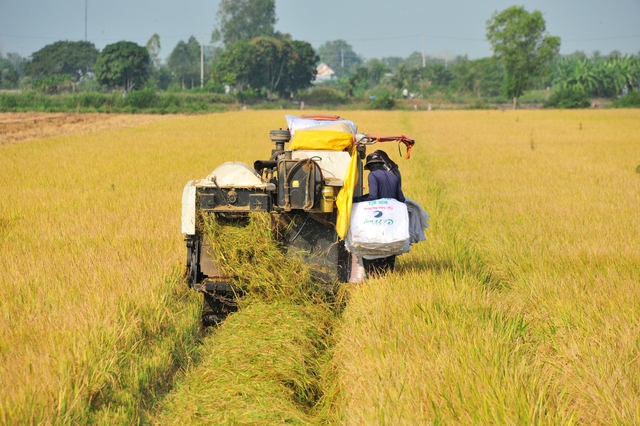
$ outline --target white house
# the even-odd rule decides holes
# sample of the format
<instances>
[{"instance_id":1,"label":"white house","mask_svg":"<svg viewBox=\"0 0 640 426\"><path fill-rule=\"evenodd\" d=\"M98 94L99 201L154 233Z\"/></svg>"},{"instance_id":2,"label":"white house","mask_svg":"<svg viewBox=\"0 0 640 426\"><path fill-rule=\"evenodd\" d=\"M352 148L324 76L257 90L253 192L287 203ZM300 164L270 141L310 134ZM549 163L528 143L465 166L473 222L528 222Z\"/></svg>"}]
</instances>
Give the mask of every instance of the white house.
<instances>
[{"instance_id":1,"label":"white house","mask_svg":"<svg viewBox=\"0 0 640 426\"><path fill-rule=\"evenodd\" d=\"M314 83L320 83L327 82L333 79L335 75L335 73L328 65L324 63L320 63L317 67L317 71L316 78Z\"/></svg>"}]
</instances>

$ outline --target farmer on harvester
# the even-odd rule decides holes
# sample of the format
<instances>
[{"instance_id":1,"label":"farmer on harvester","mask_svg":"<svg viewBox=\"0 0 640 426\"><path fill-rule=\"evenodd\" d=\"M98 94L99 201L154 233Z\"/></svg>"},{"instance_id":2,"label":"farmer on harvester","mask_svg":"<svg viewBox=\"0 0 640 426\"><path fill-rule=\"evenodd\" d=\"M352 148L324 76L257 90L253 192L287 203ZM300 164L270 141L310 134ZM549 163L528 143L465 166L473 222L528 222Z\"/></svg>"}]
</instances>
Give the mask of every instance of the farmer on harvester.
<instances>
[{"instance_id":1,"label":"farmer on harvester","mask_svg":"<svg viewBox=\"0 0 640 426\"><path fill-rule=\"evenodd\" d=\"M377 200L383 198L392 198L405 203L405 198L401 186L401 176L397 164L392 161L384 151L377 150L367 156L364 168L370 172L368 178L369 193L357 198L356 202ZM363 259L363 265L367 274L379 274L394 270L396 255L391 255L386 257L374 259Z\"/></svg>"},{"instance_id":2,"label":"farmer on harvester","mask_svg":"<svg viewBox=\"0 0 640 426\"><path fill-rule=\"evenodd\" d=\"M365 195L361 201L370 201L385 198L393 198L404 203L406 201L401 188L401 178L399 170L396 164L392 162L384 151L377 150L367 156L364 168L370 171L368 179L369 189L369 194Z\"/></svg>"}]
</instances>

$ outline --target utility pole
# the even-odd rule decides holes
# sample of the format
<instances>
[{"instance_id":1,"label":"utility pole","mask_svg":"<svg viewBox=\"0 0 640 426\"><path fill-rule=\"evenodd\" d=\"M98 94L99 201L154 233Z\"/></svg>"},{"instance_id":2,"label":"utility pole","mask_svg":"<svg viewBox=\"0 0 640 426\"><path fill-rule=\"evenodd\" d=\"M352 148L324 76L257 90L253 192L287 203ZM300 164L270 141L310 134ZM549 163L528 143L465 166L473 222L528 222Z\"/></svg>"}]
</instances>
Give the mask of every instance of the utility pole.
<instances>
[{"instance_id":1,"label":"utility pole","mask_svg":"<svg viewBox=\"0 0 640 426\"><path fill-rule=\"evenodd\" d=\"M341 67L344 68L344 49L341 49Z\"/></svg>"},{"instance_id":2,"label":"utility pole","mask_svg":"<svg viewBox=\"0 0 640 426\"><path fill-rule=\"evenodd\" d=\"M88 0L85 0L85 41L87 41L87 18Z\"/></svg>"},{"instance_id":3,"label":"utility pole","mask_svg":"<svg viewBox=\"0 0 640 426\"><path fill-rule=\"evenodd\" d=\"M425 68L426 66L425 50L424 37L423 35L422 40L422 67Z\"/></svg>"},{"instance_id":4,"label":"utility pole","mask_svg":"<svg viewBox=\"0 0 640 426\"><path fill-rule=\"evenodd\" d=\"M201 62L200 66L201 76L201 88L205 87L204 86L204 38L205 37L201 36Z\"/></svg>"}]
</instances>

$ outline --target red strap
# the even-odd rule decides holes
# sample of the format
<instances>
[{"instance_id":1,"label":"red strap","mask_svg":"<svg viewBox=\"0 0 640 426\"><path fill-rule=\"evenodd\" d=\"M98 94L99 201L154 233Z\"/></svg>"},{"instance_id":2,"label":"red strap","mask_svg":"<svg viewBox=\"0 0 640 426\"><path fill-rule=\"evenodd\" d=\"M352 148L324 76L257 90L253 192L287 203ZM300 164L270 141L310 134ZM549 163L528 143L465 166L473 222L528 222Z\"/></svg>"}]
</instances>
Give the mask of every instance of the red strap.
<instances>
[{"instance_id":1,"label":"red strap","mask_svg":"<svg viewBox=\"0 0 640 426\"><path fill-rule=\"evenodd\" d=\"M307 119L311 119L319 121L334 121L339 120L342 118L341 117L333 115L302 115L301 118Z\"/></svg>"},{"instance_id":2,"label":"red strap","mask_svg":"<svg viewBox=\"0 0 640 426\"><path fill-rule=\"evenodd\" d=\"M403 135L385 135L369 134L365 134L366 137L377 142L386 142L397 141L398 143L402 143L406 146L407 150L406 159L410 159L410 153L411 149L415 143L415 141L413 138Z\"/></svg>"}]
</instances>

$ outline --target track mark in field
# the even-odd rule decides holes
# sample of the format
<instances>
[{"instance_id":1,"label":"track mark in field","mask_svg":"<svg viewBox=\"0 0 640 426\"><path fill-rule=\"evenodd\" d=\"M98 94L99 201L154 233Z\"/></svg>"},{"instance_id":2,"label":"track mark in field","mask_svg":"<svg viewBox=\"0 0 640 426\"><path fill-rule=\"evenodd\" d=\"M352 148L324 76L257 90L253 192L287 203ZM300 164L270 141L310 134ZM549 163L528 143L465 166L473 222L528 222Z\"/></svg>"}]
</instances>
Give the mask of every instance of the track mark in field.
<instances>
[{"instance_id":1,"label":"track mark in field","mask_svg":"<svg viewBox=\"0 0 640 426\"><path fill-rule=\"evenodd\" d=\"M72 134L85 134L93 132L132 127L160 121L165 119L169 116L153 115L100 114L38 113L29 112L27 113L0 113L0 145L21 142L48 137Z\"/></svg>"}]
</instances>

